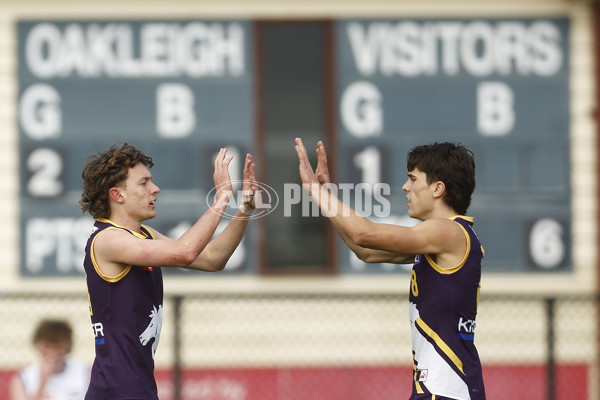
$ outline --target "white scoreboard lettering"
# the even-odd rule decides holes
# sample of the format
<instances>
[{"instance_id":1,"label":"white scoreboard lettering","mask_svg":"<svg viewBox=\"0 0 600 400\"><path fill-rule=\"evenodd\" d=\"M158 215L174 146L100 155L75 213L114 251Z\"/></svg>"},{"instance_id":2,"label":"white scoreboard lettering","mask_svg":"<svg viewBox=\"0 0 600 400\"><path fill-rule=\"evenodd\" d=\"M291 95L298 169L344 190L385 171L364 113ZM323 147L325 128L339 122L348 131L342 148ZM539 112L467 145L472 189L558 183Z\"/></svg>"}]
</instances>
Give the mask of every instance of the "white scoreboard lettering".
<instances>
[{"instance_id":1,"label":"white scoreboard lettering","mask_svg":"<svg viewBox=\"0 0 600 400\"><path fill-rule=\"evenodd\" d=\"M477 87L477 127L480 134L484 136L496 136L507 135L513 130L515 123L514 94L511 88L506 84L502 82L480 82Z\"/></svg>"},{"instance_id":2,"label":"white scoreboard lettering","mask_svg":"<svg viewBox=\"0 0 600 400\"><path fill-rule=\"evenodd\" d=\"M486 249L486 270L499 272L562 271L570 269L569 112L569 24L567 19L397 20L361 20L338 22L337 29L338 96L339 100L338 167L343 182L363 183L390 182L392 187L392 218L407 218L402 185L406 178L405 154L414 146L437 141L459 142L467 145L475 152L477 186L469 211L476 220L475 227ZM378 271L377 266L365 267L354 257L344 257L341 264L349 274ZM381 273L399 270L383 264L378 268ZM365 207L365 198L353 202L355 207ZM348 255L344 245L340 243L340 254Z\"/></svg>"},{"instance_id":3,"label":"white scoreboard lettering","mask_svg":"<svg viewBox=\"0 0 600 400\"><path fill-rule=\"evenodd\" d=\"M196 124L196 117L194 109L194 95L192 91L188 86L181 84L162 84L157 88L156 97L157 101L156 103L157 133L161 136L167 138L176 138L188 136L191 134Z\"/></svg>"},{"instance_id":4,"label":"white scoreboard lettering","mask_svg":"<svg viewBox=\"0 0 600 400\"><path fill-rule=\"evenodd\" d=\"M39 83L30 86L22 93L19 104L19 119L23 132L30 137L37 140L55 138L60 135L62 128L62 118L60 104L60 94L50 85Z\"/></svg>"},{"instance_id":5,"label":"white scoreboard lettering","mask_svg":"<svg viewBox=\"0 0 600 400\"><path fill-rule=\"evenodd\" d=\"M242 76L246 69L246 25L238 22L193 22L181 23L151 22L145 23L109 22L101 23L73 22L61 24L40 21L31 26L24 41L24 61L29 72L39 79L66 78L70 77L97 78L104 76L115 78L158 78L188 76L193 77Z\"/></svg>"}]
</instances>

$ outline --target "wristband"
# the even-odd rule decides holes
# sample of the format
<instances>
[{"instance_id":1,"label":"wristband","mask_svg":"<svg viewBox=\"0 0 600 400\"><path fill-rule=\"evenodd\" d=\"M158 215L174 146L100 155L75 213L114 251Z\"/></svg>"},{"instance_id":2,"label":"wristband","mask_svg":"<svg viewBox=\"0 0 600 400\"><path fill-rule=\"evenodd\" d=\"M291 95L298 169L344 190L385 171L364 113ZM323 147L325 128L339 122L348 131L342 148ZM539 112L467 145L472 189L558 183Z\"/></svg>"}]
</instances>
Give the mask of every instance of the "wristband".
<instances>
[{"instance_id":1,"label":"wristband","mask_svg":"<svg viewBox=\"0 0 600 400\"><path fill-rule=\"evenodd\" d=\"M247 216L251 216L253 212L254 209L249 207L248 205L244 204L240 206L239 209L243 214Z\"/></svg>"},{"instance_id":2,"label":"wristband","mask_svg":"<svg viewBox=\"0 0 600 400\"><path fill-rule=\"evenodd\" d=\"M249 193L244 193L242 197L242 203L239 208L239 209L243 214L247 216L251 216L255 208L255 206L254 195Z\"/></svg>"}]
</instances>

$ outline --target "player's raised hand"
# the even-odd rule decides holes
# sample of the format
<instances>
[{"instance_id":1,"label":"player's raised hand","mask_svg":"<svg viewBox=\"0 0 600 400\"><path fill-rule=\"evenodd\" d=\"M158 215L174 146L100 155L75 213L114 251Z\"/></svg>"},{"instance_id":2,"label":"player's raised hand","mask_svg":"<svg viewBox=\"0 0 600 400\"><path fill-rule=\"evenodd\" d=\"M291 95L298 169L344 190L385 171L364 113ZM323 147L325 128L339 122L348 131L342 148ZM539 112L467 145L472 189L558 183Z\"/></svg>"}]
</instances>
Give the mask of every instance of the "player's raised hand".
<instances>
[{"instance_id":1,"label":"player's raised hand","mask_svg":"<svg viewBox=\"0 0 600 400\"><path fill-rule=\"evenodd\" d=\"M253 158L251 154L247 154L246 157L243 174L243 184L242 188L244 193L248 192L253 195L258 189L258 187L255 176L255 165L253 162Z\"/></svg>"},{"instance_id":2,"label":"player's raised hand","mask_svg":"<svg viewBox=\"0 0 600 400\"><path fill-rule=\"evenodd\" d=\"M247 215L251 214L255 207L255 202L254 197L258 189L258 185L256 181L255 174L255 165L253 162L253 158L251 154L247 154L246 156L243 174L242 195L242 208L243 212Z\"/></svg>"},{"instance_id":3,"label":"player's raised hand","mask_svg":"<svg viewBox=\"0 0 600 400\"><path fill-rule=\"evenodd\" d=\"M296 138L295 141L296 142L295 149L297 153L299 160L299 169L300 177L303 183L304 188L309 191L309 195L313 193L314 189L318 189L319 183L315 174L312 168L305 148L300 138Z\"/></svg>"},{"instance_id":4,"label":"player's raised hand","mask_svg":"<svg viewBox=\"0 0 600 400\"><path fill-rule=\"evenodd\" d=\"M215 159L214 164L214 171L213 178L215 185L217 193L217 198L221 199L222 198L228 201L233 192L232 185L228 169L233 157L231 156L226 158L227 148L221 148Z\"/></svg>"},{"instance_id":5,"label":"player's raised hand","mask_svg":"<svg viewBox=\"0 0 600 400\"><path fill-rule=\"evenodd\" d=\"M318 164L315 172L317 179L320 184L325 184L331 182L330 173L329 175L327 156L326 152L325 147L322 141L319 141L317 144L316 154L317 153Z\"/></svg>"}]
</instances>

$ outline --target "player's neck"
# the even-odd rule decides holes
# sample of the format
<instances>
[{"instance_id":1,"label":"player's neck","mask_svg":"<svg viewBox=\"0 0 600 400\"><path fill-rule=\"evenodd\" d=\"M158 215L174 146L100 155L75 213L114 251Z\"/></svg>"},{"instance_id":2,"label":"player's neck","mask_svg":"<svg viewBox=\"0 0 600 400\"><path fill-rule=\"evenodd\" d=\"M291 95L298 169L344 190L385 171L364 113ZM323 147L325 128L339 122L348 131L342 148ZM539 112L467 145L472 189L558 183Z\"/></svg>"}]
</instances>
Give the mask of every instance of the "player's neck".
<instances>
[{"instance_id":1,"label":"player's neck","mask_svg":"<svg viewBox=\"0 0 600 400\"><path fill-rule=\"evenodd\" d=\"M423 220L432 219L445 219L454 217L461 214L443 202L436 205L428 216L428 217Z\"/></svg>"},{"instance_id":2,"label":"player's neck","mask_svg":"<svg viewBox=\"0 0 600 400\"><path fill-rule=\"evenodd\" d=\"M108 219L115 224L126 228L133 232L140 232L141 225L141 221L132 218L126 214L121 213L117 212L112 212Z\"/></svg>"}]
</instances>

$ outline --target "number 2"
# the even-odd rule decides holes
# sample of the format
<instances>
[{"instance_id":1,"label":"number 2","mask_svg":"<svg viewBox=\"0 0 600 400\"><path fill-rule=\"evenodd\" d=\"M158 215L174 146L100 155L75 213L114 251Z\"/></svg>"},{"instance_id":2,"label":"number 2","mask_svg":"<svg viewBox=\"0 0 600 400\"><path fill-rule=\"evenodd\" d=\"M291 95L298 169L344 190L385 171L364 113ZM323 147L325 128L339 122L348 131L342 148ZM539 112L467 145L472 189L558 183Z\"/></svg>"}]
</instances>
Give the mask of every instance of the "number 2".
<instances>
[{"instance_id":1,"label":"number 2","mask_svg":"<svg viewBox=\"0 0 600 400\"><path fill-rule=\"evenodd\" d=\"M63 191L63 184L59 179L63 169L63 163L59 154L54 150L47 148L39 148L30 153L27 159L27 169L33 173L27 185L27 191L31 196L38 197L54 197L60 195Z\"/></svg>"}]
</instances>

